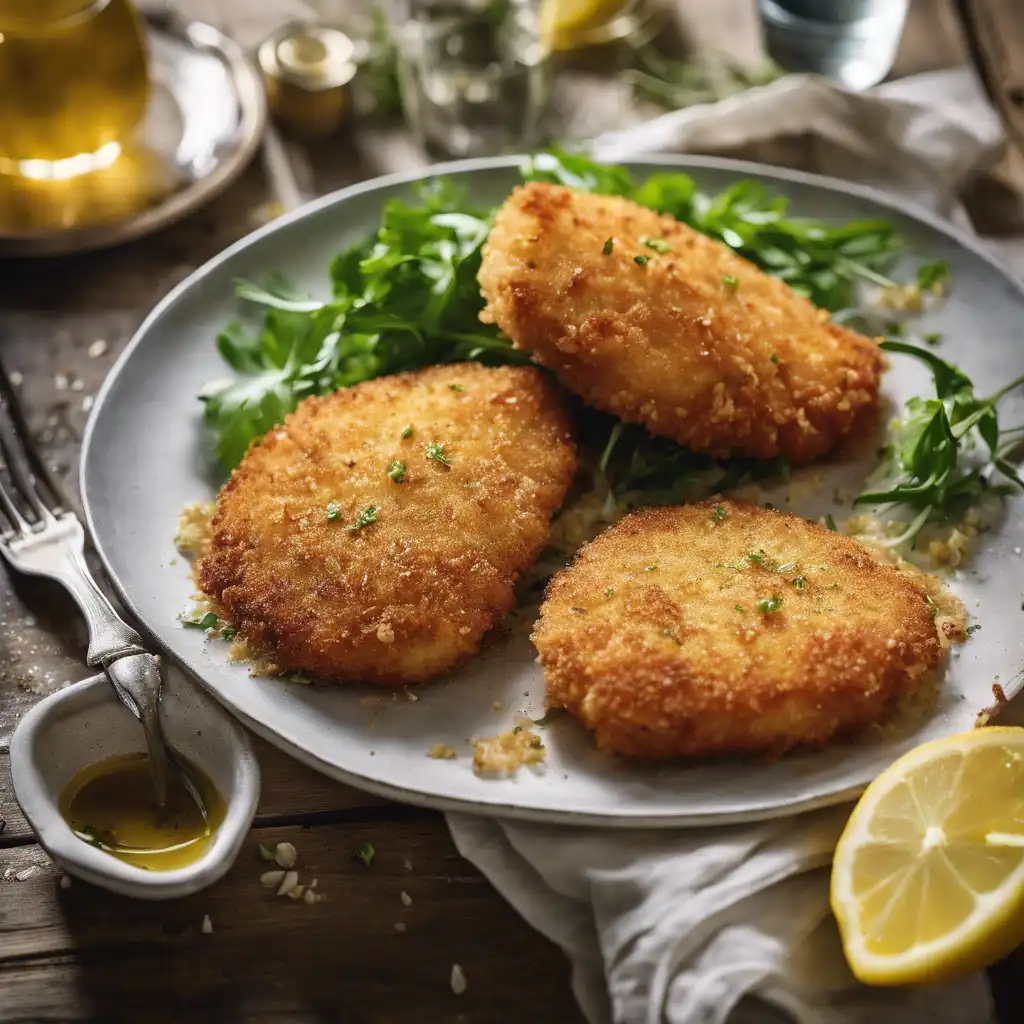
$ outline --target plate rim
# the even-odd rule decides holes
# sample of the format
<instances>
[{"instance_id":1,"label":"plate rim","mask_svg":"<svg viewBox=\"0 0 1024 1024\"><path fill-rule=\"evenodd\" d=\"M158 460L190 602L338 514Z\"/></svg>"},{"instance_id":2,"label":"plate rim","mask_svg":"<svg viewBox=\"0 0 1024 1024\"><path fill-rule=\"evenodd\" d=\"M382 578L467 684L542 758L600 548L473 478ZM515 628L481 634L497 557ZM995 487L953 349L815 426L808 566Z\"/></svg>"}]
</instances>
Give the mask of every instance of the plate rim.
<instances>
[{"instance_id":1,"label":"plate rim","mask_svg":"<svg viewBox=\"0 0 1024 1024\"><path fill-rule=\"evenodd\" d=\"M324 760L254 717L208 683L199 668L164 645L149 628L112 568L108 552L98 537L89 481L93 436L115 381L151 328L210 273L246 249L274 233L363 194L432 177L519 167L530 157L517 155L452 161L369 179L324 195L240 238L207 261L172 289L143 320L111 368L98 392L84 431L79 468L79 486L88 534L118 599L140 627L144 636L251 730L297 760L323 774L374 795L435 810L533 822L621 828L664 828L735 824L784 817L854 800L868 783L858 784L828 793L741 812L711 812L663 814L562 810L444 796L379 781ZM812 186L861 199L919 222L951 239L987 264L1024 300L1024 284L974 236L929 210L869 186L802 171L728 158L680 154L645 155L622 163L632 167L716 170L748 177Z\"/></svg>"},{"instance_id":2,"label":"plate rim","mask_svg":"<svg viewBox=\"0 0 1024 1024\"><path fill-rule=\"evenodd\" d=\"M259 148L267 125L267 102L265 92L256 70L239 45L214 26L199 20L182 21L174 16L140 11L148 32L160 32L184 40L197 50L215 52L226 65L240 108L239 144L227 159L218 163L212 173L135 215L108 223L67 230L47 230L12 234L0 233L0 256L12 258L25 257L55 257L104 249L140 239L184 218L220 194L241 175Z\"/></svg>"}]
</instances>

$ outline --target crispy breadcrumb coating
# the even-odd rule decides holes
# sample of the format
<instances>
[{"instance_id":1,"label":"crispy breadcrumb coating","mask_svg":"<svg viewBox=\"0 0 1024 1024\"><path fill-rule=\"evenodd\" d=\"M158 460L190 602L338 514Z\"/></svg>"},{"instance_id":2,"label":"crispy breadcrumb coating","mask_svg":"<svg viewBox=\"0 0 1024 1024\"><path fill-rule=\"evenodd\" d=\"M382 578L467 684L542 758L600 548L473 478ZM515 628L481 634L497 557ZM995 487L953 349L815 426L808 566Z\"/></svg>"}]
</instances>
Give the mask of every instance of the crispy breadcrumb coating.
<instances>
[{"instance_id":1,"label":"crispy breadcrumb coating","mask_svg":"<svg viewBox=\"0 0 1024 1024\"><path fill-rule=\"evenodd\" d=\"M576 469L568 419L538 370L457 364L381 378L323 397L312 397L249 451L219 495L210 545L194 570L198 586L217 601L249 645L267 652L281 672L303 672L326 680L400 685L421 682L443 673L477 650L484 634L513 606L515 577L532 564L547 541L550 517L561 503Z\"/></svg>"},{"instance_id":2,"label":"crispy breadcrumb coating","mask_svg":"<svg viewBox=\"0 0 1024 1024\"><path fill-rule=\"evenodd\" d=\"M777 754L799 744L818 744L878 721L915 690L922 675L942 658L945 649L920 577L875 560L859 542L793 515L740 502L714 498L694 505L641 510L623 519L582 550L573 564L552 580L533 636L545 674L549 706L567 708L595 732L598 745L605 750L647 759L763 751Z\"/></svg>"},{"instance_id":3,"label":"crispy breadcrumb coating","mask_svg":"<svg viewBox=\"0 0 1024 1024\"><path fill-rule=\"evenodd\" d=\"M725 247L675 220L618 197L581 194L550 184L530 183L514 190L500 211L485 248L478 280L488 304L481 318L494 323L590 404L691 448L717 456L783 457L800 464L822 455L858 426L873 427L882 360L876 343L832 322L826 313Z\"/></svg>"}]
</instances>

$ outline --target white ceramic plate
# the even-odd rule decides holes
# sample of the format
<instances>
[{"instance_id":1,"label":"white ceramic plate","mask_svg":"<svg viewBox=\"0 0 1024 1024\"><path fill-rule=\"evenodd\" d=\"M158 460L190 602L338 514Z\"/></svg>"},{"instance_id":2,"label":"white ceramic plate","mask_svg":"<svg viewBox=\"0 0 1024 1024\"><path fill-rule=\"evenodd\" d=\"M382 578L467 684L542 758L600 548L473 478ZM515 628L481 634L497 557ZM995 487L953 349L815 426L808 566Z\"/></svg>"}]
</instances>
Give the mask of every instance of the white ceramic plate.
<instances>
[{"instance_id":1,"label":"white ceramic plate","mask_svg":"<svg viewBox=\"0 0 1024 1024\"><path fill-rule=\"evenodd\" d=\"M588 734L572 719L561 718L544 731L550 757L543 775L523 770L512 780L480 780L470 770L469 739L510 728L517 708L539 718L543 705L543 681L526 638L493 644L450 679L421 689L416 704L367 688L321 688L250 677L246 667L227 663L224 645L180 626L177 616L191 605L188 568L171 543L179 509L185 502L212 498L218 484L195 395L203 383L226 372L212 344L219 327L238 314L231 281L280 269L312 294L327 295L330 256L377 226L382 201L407 194L419 174L379 180L326 197L248 237L218 256L175 289L149 316L116 366L97 401L85 440L82 484L88 518L109 573L123 598L156 640L253 729L317 769L357 786L400 800L441 808L540 820L627 826L691 824L762 818L850 798L906 749L926 739L966 729L989 698L993 677L1008 678L1024 660L1021 499L1010 501L1001 527L983 537L969 572L956 574L953 585L984 629L953 657L937 706L913 735L792 755L772 763L731 760L697 766L628 767L596 754ZM969 240L928 215L902 213L875 193L823 179L746 164L706 159L658 160L632 167L641 176L660 167L685 168L707 189L717 191L741 177L755 177L791 198L793 212L836 220L880 216L894 221L917 259L947 259L954 283L951 298L916 324L920 331L943 331L942 355L962 364L985 394L1024 369L1019 327L1024 321L1024 290ZM515 160L470 161L433 169L457 177L478 203L499 203L518 178ZM868 465L823 469L824 486L797 510L807 515L850 513L831 504L835 485L856 492ZM931 382L913 361L896 357L883 389L894 403L927 390ZM456 761L431 760L425 752L435 742L448 743L461 754ZM1006 405L1007 423L1024 421L1024 404L1016 397Z\"/></svg>"}]
</instances>

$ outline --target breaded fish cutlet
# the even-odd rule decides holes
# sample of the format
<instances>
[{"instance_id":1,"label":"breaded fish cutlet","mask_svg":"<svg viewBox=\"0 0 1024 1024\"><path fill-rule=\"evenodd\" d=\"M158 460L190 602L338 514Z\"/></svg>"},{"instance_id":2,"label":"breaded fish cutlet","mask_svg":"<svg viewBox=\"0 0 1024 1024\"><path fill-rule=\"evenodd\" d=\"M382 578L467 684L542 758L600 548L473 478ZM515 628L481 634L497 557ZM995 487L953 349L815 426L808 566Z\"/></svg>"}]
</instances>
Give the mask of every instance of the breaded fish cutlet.
<instances>
[{"instance_id":1,"label":"breaded fish cutlet","mask_svg":"<svg viewBox=\"0 0 1024 1024\"><path fill-rule=\"evenodd\" d=\"M545 674L549 706L567 708L593 730L600 748L644 760L750 752L779 753L800 744L818 744L877 722L916 688L922 675L940 660L945 648L922 583L916 577L877 560L858 542L795 516L745 503L714 499L694 505L648 509L629 515L581 550L574 563L551 581L533 637Z\"/></svg>"},{"instance_id":2,"label":"breaded fish cutlet","mask_svg":"<svg viewBox=\"0 0 1024 1024\"><path fill-rule=\"evenodd\" d=\"M555 185L532 183L515 189L501 208L484 251L478 280L487 303L482 319L493 322L539 363L554 370L565 386L596 407L695 450L717 456L783 457L803 464L827 452L861 422L873 426L882 362L876 343L830 321L828 314L722 245L672 218L618 197L576 193Z\"/></svg>"},{"instance_id":3,"label":"breaded fish cutlet","mask_svg":"<svg viewBox=\"0 0 1024 1024\"><path fill-rule=\"evenodd\" d=\"M533 563L547 541L550 517L560 505L576 469L569 422L539 370L457 364L381 378L323 397L308 397L284 423L251 448L218 497L209 548L196 565L196 584L220 605L249 645L266 654L279 669L336 681L399 685L423 682L445 671L476 651L484 635L512 606L515 577Z\"/></svg>"}]
</instances>

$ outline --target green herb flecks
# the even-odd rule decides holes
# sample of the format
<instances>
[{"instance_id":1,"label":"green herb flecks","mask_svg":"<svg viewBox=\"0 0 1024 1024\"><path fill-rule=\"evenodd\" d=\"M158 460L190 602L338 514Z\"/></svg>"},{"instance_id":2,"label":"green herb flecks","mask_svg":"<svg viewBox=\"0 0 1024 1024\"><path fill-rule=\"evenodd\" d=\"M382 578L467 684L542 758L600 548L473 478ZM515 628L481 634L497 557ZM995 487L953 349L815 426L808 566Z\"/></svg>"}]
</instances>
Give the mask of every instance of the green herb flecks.
<instances>
[{"instance_id":1,"label":"green herb flecks","mask_svg":"<svg viewBox=\"0 0 1024 1024\"><path fill-rule=\"evenodd\" d=\"M341 505L337 502L331 500L326 507L326 517L329 521L334 522L340 518L342 510Z\"/></svg>"},{"instance_id":2,"label":"green herb flecks","mask_svg":"<svg viewBox=\"0 0 1024 1024\"><path fill-rule=\"evenodd\" d=\"M605 242L603 246L602 251L604 255L611 255L613 251L614 246L614 242L613 238L609 237Z\"/></svg>"},{"instance_id":3,"label":"green herb flecks","mask_svg":"<svg viewBox=\"0 0 1024 1024\"><path fill-rule=\"evenodd\" d=\"M605 598L611 598L614 594L614 589L610 587L605 589L604 594Z\"/></svg>"},{"instance_id":4,"label":"green herb flecks","mask_svg":"<svg viewBox=\"0 0 1024 1024\"><path fill-rule=\"evenodd\" d=\"M734 609L737 613L741 613L742 615L743 610L740 604L738 604L738 603L734 605Z\"/></svg>"},{"instance_id":5,"label":"green herb flecks","mask_svg":"<svg viewBox=\"0 0 1024 1024\"><path fill-rule=\"evenodd\" d=\"M937 294L943 294L950 275L950 265L944 261L936 261L923 264L917 270L917 282L920 290L929 290Z\"/></svg>"},{"instance_id":6,"label":"green herb flecks","mask_svg":"<svg viewBox=\"0 0 1024 1024\"><path fill-rule=\"evenodd\" d=\"M806 588L806 578L802 576L796 576L791 582L798 592L804 592Z\"/></svg>"},{"instance_id":7,"label":"green herb flecks","mask_svg":"<svg viewBox=\"0 0 1024 1024\"><path fill-rule=\"evenodd\" d=\"M922 340L928 345L933 347L940 344L943 336L941 332L930 332L922 335Z\"/></svg>"},{"instance_id":8,"label":"green herb flecks","mask_svg":"<svg viewBox=\"0 0 1024 1024\"><path fill-rule=\"evenodd\" d=\"M222 639L227 642L233 641L236 637L239 631L237 627L230 624L228 624L221 627L219 634Z\"/></svg>"},{"instance_id":9,"label":"green herb flecks","mask_svg":"<svg viewBox=\"0 0 1024 1024\"><path fill-rule=\"evenodd\" d=\"M716 505L713 510L709 518L716 524L723 522L727 518L727 513L725 509L722 505Z\"/></svg>"},{"instance_id":10,"label":"green herb flecks","mask_svg":"<svg viewBox=\"0 0 1024 1024\"><path fill-rule=\"evenodd\" d=\"M912 516L905 532L882 543L891 548L912 542L926 523L954 518L987 494L1002 494L1024 486L1024 482L1010 456L1021 445L1020 429L1001 431L998 409L999 401L1024 382L1024 376L1012 380L986 399L975 395L973 382L963 371L928 350L905 342L887 341L880 346L887 351L910 356L924 363L933 374L935 398L914 397L906 403L904 414L895 429L892 442L883 452L883 461L875 475L877 485L857 496L856 503L906 508Z\"/></svg>"},{"instance_id":11,"label":"green herb flecks","mask_svg":"<svg viewBox=\"0 0 1024 1024\"><path fill-rule=\"evenodd\" d=\"M658 564L649 564L644 567L644 572L652 572L658 570Z\"/></svg>"},{"instance_id":12,"label":"green herb flecks","mask_svg":"<svg viewBox=\"0 0 1024 1024\"><path fill-rule=\"evenodd\" d=\"M663 239L645 236L642 236L639 240L641 244L660 254L664 254L672 251L672 246Z\"/></svg>"},{"instance_id":13,"label":"green herb flecks","mask_svg":"<svg viewBox=\"0 0 1024 1024\"><path fill-rule=\"evenodd\" d=\"M731 291L735 291L738 286L738 279L733 275L725 275L722 279L724 285Z\"/></svg>"},{"instance_id":14,"label":"green herb flecks","mask_svg":"<svg viewBox=\"0 0 1024 1024\"><path fill-rule=\"evenodd\" d=\"M448 386L450 391L457 392L462 392L466 390L464 385L457 383L453 383Z\"/></svg>"},{"instance_id":15,"label":"green herb flecks","mask_svg":"<svg viewBox=\"0 0 1024 1024\"><path fill-rule=\"evenodd\" d=\"M931 596L926 594L925 596L925 600L930 612L931 618L936 619L938 612L937 606Z\"/></svg>"},{"instance_id":16,"label":"green herb flecks","mask_svg":"<svg viewBox=\"0 0 1024 1024\"><path fill-rule=\"evenodd\" d=\"M400 435L401 439L405 440L411 438L413 435L413 426L410 424L404 427Z\"/></svg>"},{"instance_id":17,"label":"green herb flecks","mask_svg":"<svg viewBox=\"0 0 1024 1024\"><path fill-rule=\"evenodd\" d=\"M380 510L378 506L368 506L357 514L356 519L345 528L350 531L358 531L371 524L377 522L379 518Z\"/></svg>"},{"instance_id":18,"label":"green herb flecks","mask_svg":"<svg viewBox=\"0 0 1024 1024\"><path fill-rule=\"evenodd\" d=\"M770 361L774 364L778 364L780 362L780 358L777 353L773 352L770 357Z\"/></svg>"},{"instance_id":19,"label":"green herb flecks","mask_svg":"<svg viewBox=\"0 0 1024 1024\"><path fill-rule=\"evenodd\" d=\"M646 267L649 261L649 257L642 255L638 255L634 257L634 261L638 266L642 267Z\"/></svg>"},{"instance_id":20,"label":"green herb flecks","mask_svg":"<svg viewBox=\"0 0 1024 1024\"><path fill-rule=\"evenodd\" d=\"M444 443L432 442L426 445L425 453L428 460L437 462L447 467L451 467L451 462L445 452L445 447Z\"/></svg>"},{"instance_id":21,"label":"green herb flecks","mask_svg":"<svg viewBox=\"0 0 1024 1024\"><path fill-rule=\"evenodd\" d=\"M831 513L826 513L823 519L823 525L829 530L833 532L838 532L838 527L836 521Z\"/></svg>"},{"instance_id":22,"label":"green herb flecks","mask_svg":"<svg viewBox=\"0 0 1024 1024\"><path fill-rule=\"evenodd\" d=\"M761 599L756 602L756 607L759 612L766 615L776 613L781 609L783 602L782 597L776 594L768 598Z\"/></svg>"},{"instance_id":23,"label":"green herb flecks","mask_svg":"<svg viewBox=\"0 0 1024 1024\"><path fill-rule=\"evenodd\" d=\"M375 848L369 843L364 842L359 844L356 849L356 857L364 863L368 867L371 865L375 857Z\"/></svg>"},{"instance_id":24,"label":"green herb flecks","mask_svg":"<svg viewBox=\"0 0 1024 1024\"><path fill-rule=\"evenodd\" d=\"M405 481L407 474L407 469L405 463L399 460L393 460L389 466L386 474L388 478L397 484L401 484Z\"/></svg>"}]
</instances>

